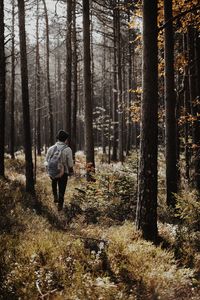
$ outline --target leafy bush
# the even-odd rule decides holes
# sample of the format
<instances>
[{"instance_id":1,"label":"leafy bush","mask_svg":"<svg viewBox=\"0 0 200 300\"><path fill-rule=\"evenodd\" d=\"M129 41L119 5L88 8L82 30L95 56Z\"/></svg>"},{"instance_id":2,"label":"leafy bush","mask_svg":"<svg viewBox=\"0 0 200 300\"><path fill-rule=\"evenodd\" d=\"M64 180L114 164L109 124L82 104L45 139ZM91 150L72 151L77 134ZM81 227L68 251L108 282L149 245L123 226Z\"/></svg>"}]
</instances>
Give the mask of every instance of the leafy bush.
<instances>
[{"instance_id":1,"label":"leafy bush","mask_svg":"<svg viewBox=\"0 0 200 300\"><path fill-rule=\"evenodd\" d=\"M180 221L177 230L177 234L175 246L175 254L182 264L190 266L195 268L197 274L200 274L199 254L200 252L200 204L198 194L194 191L190 191L177 195L176 213L176 217L178 217Z\"/></svg>"},{"instance_id":2,"label":"leafy bush","mask_svg":"<svg viewBox=\"0 0 200 300\"><path fill-rule=\"evenodd\" d=\"M98 173L95 178L95 182L90 182L85 184L84 188L77 189L71 200L71 205L78 205L84 213L86 217L86 221L89 223L96 223L100 216L111 218L118 221L123 221L126 219L134 219L136 206L136 184L135 179L128 171L124 169L124 171L118 171L112 172L108 170L105 170Z\"/></svg>"},{"instance_id":3,"label":"leafy bush","mask_svg":"<svg viewBox=\"0 0 200 300\"><path fill-rule=\"evenodd\" d=\"M185 192L179 195L177 195L176 200L177 200L176 209L177 211L176 216L187 226L189 230L199 231L200 229L200 205L199 198L198 194L194 191L190 191L192 192Z\"/></svg>"}]
</instances>

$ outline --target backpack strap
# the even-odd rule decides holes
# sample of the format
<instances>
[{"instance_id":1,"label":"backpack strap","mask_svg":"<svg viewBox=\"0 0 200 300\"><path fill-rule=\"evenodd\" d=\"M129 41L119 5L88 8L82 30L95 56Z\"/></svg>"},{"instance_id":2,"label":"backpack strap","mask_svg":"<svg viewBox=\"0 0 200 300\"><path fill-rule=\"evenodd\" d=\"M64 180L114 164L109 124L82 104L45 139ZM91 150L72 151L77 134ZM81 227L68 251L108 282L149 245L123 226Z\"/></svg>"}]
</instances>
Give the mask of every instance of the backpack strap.
<instances>
[{"instance_id":1,"label":"backpack strap","mask_svg":"<svg viewBox=\"0 0 200 300\"><path fill-rule=\"evenodd\" d=\"M61 152L65 149L68 148L68 145L64 145L60 150ZM56 147L57 147L57 146L56 145Z\"/></svg>"},{"instance_id":2,"label":"backpack strap","mask_svg":"<svg viewBox=\"0 0 200 300\"><path fill-rule=\"evenodd\" d=\"M51 155L50 158L50 160L58 149L57 145L54 145L54 147Z\"/></svg>"},{"instance_id":3,"label":"backpack strap","mask_svg":"<svg viewBox=\"0 0 200 300\"><path fill-rule=\"evenodd\" d=\"M67 147L69 146L65 145L59 150L60 152L60 156L61 156L64 149L69 148Z\"/></svg>"},{"instance_id":4,"label":"backpack strap","mask_svg":"<svg viewBox=\"0 0 200 300\"><path fill-rule=\"evenodd\" d=\"M58 148L56 144L55 144L51 155L50 158L51 159L54 155L57 150L58 152ZM69 146L65 145L59 150L62 154L62 151Z\"/></svg>"}]
</instances>

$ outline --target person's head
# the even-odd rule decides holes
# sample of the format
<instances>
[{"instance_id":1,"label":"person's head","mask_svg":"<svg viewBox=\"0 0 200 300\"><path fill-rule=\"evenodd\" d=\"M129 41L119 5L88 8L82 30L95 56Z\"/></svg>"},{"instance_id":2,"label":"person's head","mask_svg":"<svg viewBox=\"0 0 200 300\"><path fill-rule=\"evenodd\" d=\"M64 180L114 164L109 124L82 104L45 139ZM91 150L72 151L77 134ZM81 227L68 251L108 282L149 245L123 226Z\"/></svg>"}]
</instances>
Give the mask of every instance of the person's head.
<instances>
[{"instance_id":1,"label":"person's head","mask_svg":"<svg viewBox=\"0 0 200 300\"><path fill-rule=\"evenodd\" d=\"M59 130L58 134L57 135L57 140L61 141L62 142L66 142L69 137L69 134L63 130Z\"/></svg>"}]
</instances>

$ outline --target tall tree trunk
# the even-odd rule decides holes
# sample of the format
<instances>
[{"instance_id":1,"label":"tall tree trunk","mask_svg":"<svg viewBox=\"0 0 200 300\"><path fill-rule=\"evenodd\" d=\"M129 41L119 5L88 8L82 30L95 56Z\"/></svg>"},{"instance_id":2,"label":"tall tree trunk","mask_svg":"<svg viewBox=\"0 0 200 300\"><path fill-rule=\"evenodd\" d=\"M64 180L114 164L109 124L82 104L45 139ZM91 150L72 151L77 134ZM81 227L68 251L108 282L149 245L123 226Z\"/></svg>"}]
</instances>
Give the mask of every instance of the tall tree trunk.
<instances>
[{"instance_id":1,"label":"tall tree trunk","mask_svg":"<svg viewBox=\"0 0 200 300\"><path fill-rule=\"evenodd\" d=\"M166 177L167 199L167 205L174 207L175 205L175 198L174 193L177 193L177 141L176 118L176 95L174 89L174 41L173 26L173 22L171 21L165 29L165 97L166 119L166 135L165 133L166 141ZM164 0L164 11L165 23L172 19L172 0Z\"/></svg>"},{"instance_id":2,"label":"tall tree trunk","mask_svg":"<svg viewBox=\"0 0 200 300\"><path fill-rule=\"evenodd\" d=\"M196 65L196 85L197 89L196 92L198 97L200 97L200 31L196 29L195 36L195 49Z\"/></svg>"},{"instance_id":3,"label":"tall tree trunk","mask_svg":"<svg viewBox=\"0 0 200 300\"><path fill-rule=\"evenodd\" d=\"M189 145L189 134L190 130L189 123L187 119L188 115L191 113L189 97L189 88L188 71L188 67L185 68L184 81L184 114L186 118L184 126L184 142L185 162L185 177L189 183L190 175L190 161L191 153ZM186 57L187 54L187 36L185 32L183 35L183 50Z\"/></svg>"},{"instance_id":4,"label":"tall tree trunk","mask_svg":"<svg viewBox=\"0 0 200 300\"><path fill-rule=\"evenodd\" d=\"M112 94L113 96L112 89L112 52L110 48L109 55L109 87L109 109L108 113L109 117L108 134L108 164L112 163L111 162L111 130L112 114Z\"/></svg>"},{"instance_id":5,"label":"tall tree trunk","mask_svg":"<svg viewBox=\"0 0 200 300\"><path fill-rule=\"evenodd\" d=\"M121 54L121 50L122 52L121 45L121 31L120 27L121 27L119 1L120 0L118 0L117 17L117 34L116 32L117 38L117 80L118 100L118 118L119 122L118 131L118 135L119 143L118 141L119 159L122 163L124 159L123 152L123 109L122 90L122 68L121 59L122 61Z\"/></svg>"},{"instance_id":6,"label":"tall tree trunk","mask_svg":"<svg viewBox=\"0 0 200 300\"><path fill-rule=\"evenodd\" d=\"M57 97L56 110L58 113L57 122L57 126L56 131L60 129L60 128L64 128L65 121L66 116L64 108L66 104L67 103L63 103L62 90L61 92L62 88L63 81L62 83L61 68L61 55L60 48L61 48L59 36L58 34L57 39L57 56L56 54L57 65L56 63L57 69L56 71L57 75Z\"/></svg>"},{"instance_id":7,"label":"tall tree trunk","mask_svg":"<svg viewBox=\"0 0 200 300\"><path fill-rule=\"evenodd\" d=\"M0 0L0 176L5 176L4 154L5 134L5 96L6 98L5 91L5 76L6 78L5 71L5 61L4 34L4 1Z\"/></svg>"},{"instance_id":8,"label":"tall tree trunk","mask_svg":"<svg viewBox=\"0 0 200 300\"><path fill-rule=\"evenodd\" d=\"M138 194L138 198L136 216L136 227L142 230L144 238L155 241L157 237L157 162L158 140L158 59L157 55L158 51L157 46L157 0L143 0L143 83L142 81L143 89L142 106L141 127L140 158L139 181Z\"/></svg>"},{"instance_id":9,"label":"tall tree trunk","mask_svg":"<svg viewBox=\"0 0 200 300\"><path fill-rule=\"evenodd\" d=\"M77 105L78 87L77 66L78 62L77 49L77 42L76 23L76 1L74 0L73 3L73 29L72 33L73 45L73 79L74 83L73 88L73 97L74 95L73 103L72 128L72 133L73 139L72 148L74 156L75 156L77 144Z\"/></svg>"},{"instance_id":10,"label":"tall tree trunk","mask_svg":"<svg viewBox=\"0 0 200 300\"><path fill-rule=\"evenodd\" d=\"M112 149L113 147L112 154L112 159L113 161L117 161L117 151L118 141L117 143L118 135L118 123L117 125L118 120L117 107L118 105L117 100L118 102L117 91L117 37L116 33L117 29L116 30L117 22L116 3L114 0L113 13L113 31L114 43L113 48L114 46L113 61L113 106L112 110L113 114L113 138Z\"/></svg>"},{"instance_id":11,"label":"tall tree trunk","mask_svg":"<svg viewBox=\"0 0 200 300\"><path fill-rule=\"evenodd\" d=\"M34 193L34 185L33 168L32 153L31 132L30 123L29 100L28 79L27 56L26 43L25 20L25 15L24 0L18 0L18 4L19 26L20 49L21 69L21 79L22 95L23 115L24 137L25 158L26 166L26 191L32 193Z\"/></svg>"},{"instance_id":12,"label":"tall tree trunk","mask_svg":"<svg viewBox=\"0 0 200 300\"><path fill-rule=\"evenodd\" d=\"M195 103L196 107L196 118L195 127L196 134L195 132L196 138L196 142L195 142L197 146L196 148L195 167L195 185L199 193L200 193L200 106L199 102L200 96L200 43L199 32L195 27L194 32L194 55L195 73L195 77L196 95L196 99Z\"/></svg>"},{"instance_id":13,"label":"tall tree trunk","mask_svg":"<svg viewBox=\"0 0 200 300\"><path fill-rule=\"evenodd\" d=\"M39 0L37 0L37 10L36 29L36 113L36 118L37 122L36 129L37 149L37 153L40 157L41 155L41 89L40 70L40 62L39 43Z\"/></svg>"},{"instance_id":14,"label":"tall tree trunk","mask_svg":"<svg viewBox=\"0 0 200 300\"><path fill-rule=\"evenodd\" d=\"M72 44L71 46L72 38L72 0L67 0L67 26L66 45L67 56L66 59L66 128L70 135L70 140L71 138L71 101L71 86L72 66Z\"/></svg>"},{"instance_id":15,"label":"tall tree trunk","mask_svg":"<svg viewBox=\"0 0 200 300\"><path fill-rule=\"evenodd\" d=\"M105 121L106 103L106 51L105 47L106 45L105 28L105 24L104 27L103 46L104 44L103 48L102 69L102 128L101 133L102 137L101 142L102 140L102 147L103 153L106 153L106 144L105 131L106 133L105 126L106 126Z\"/></svg>"},{"instance_id":16,"label":"tall tree trunk","mask_svg":"<svg viewBox=\"0 0 200 300\"><path fill-rule=\"evenodd\" d=\"M52 145L54 142L54 135L53 116L53 112L52 105L50 81L50 58L49 39L49 24L48 13L46 4L45 0L41 0L43 1L45 17L46 35L46 67L47 85L47 96L48 102L49 126L49 143Z\"/></svg>"},{"instance_id":17,"label":"tall tree trunk","mask_svg":"<svg viewBox=\"0 0 200 300\"><path fill-rule=\"evenodd\" d=\"M15 157L14 153L15 151L15 114L14 116L15 108L15 0L12 0L12 35L11 62L11 109L10 107L11 111L10 133L10 154L12 159L16 158Z\"/></svg>"},{"instance_id":18,"label":"tall tree trunk","mask_svg":"<svg viewBox=\"0 0 200 300\"><path fill-rule=\"evenodd\" d=\"M90 180L95 167L94 156L94 150L93 127L93 109L91 93L91 71L90 62L91 58L90 53L90 9L89 0L83 0L83 35L84 57L84 91L85 113L85 148L86 152L87 174L87 179Z\"/></svg>"},{"instance_id":19,"label":"tall tree trunk","mask_svg":"<svg viewBox=\"0 0 200 300\"><path fill-rule=\"evenodd\" d=\"M188 29L188 48L189 70L189 91L191 107L191 110L194 121L193 120L192 134L193 142L194 176L193 180L195 188L198 190L199 194L200 192L200 119L199 114L200 116L200 107L198 97L199 86L197 85L199 84L198 79L198 47L196 41L196 29L190 26Z\"/></svg>"},{"instance_id":20,"label":"tall tree trunk","mask_svg":"<svg viewBox=\"0 0 200 300\"><path fill-rule=\"evenodd\" d=\"M132 76L133 78L132 66L133 68L134 53L133 48L131 42L133 37L132 30L133 29L129 28L129 36L128 55L128 64L129 62L128 71L128 94L127 113L127 126L126 145L126 155L128 155L131 148L131 128L132 124L130 112L130 108L132 103L132 97L133 93L131 91L133 88L133 81ZM128 13L128 22L130 22L130 10Z\"/></svg>"}]
</instances>

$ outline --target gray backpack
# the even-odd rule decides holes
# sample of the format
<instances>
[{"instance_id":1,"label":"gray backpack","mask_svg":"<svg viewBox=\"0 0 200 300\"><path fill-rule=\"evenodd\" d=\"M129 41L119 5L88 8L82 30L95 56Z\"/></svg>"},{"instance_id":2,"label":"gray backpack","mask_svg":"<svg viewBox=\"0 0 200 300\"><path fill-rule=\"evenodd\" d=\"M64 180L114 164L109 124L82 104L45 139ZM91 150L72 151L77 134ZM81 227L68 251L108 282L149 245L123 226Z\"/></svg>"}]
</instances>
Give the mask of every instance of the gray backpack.
<instances>
[{"instance_id":1,"label":"gray backpack","mask_svg":"<svg viewBox=\"0 0 200 300\"><path fill-rule=\"evenodd\" d=\"M61 149L57 149L59 148L55 145L53 152L49 159L47 166L47 171L50 177L53 178L53 179L62 177L64 173L64 166L61 160L61 156L62 152L66 147L67 149L67 145L62 147Z\"/></svg>"}]
</instances>

